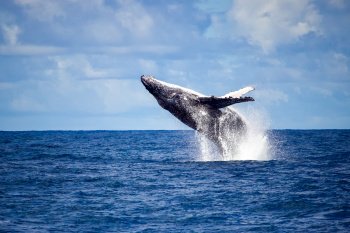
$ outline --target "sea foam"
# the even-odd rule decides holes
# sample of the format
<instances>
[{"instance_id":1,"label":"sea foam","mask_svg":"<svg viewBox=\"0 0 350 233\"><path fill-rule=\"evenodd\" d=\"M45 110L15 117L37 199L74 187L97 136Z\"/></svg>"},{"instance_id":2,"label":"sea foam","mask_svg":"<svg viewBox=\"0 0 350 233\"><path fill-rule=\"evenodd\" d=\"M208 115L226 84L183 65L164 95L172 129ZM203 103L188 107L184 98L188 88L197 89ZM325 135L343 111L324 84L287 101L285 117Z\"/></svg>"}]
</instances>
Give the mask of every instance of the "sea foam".
<instances>
[{"instance_id":1,"label":"sea foam","mask_svg":"<svg viewBox=\"0 0 350 233\"><path fill-rule=\"evenodd\" d=\"M243 160L271 160L274 156L274 151L269 140L267 129L269 125L269 120L265 110L249 107L239 112L236 108L235 110L245 121L247 125L247 130L246 135L236 135L240 133L235 131L235 135L227 135L227 138L232 139L232 144L228 143L228 146L235 146L235 150L231 150L230 148L223 148L226 149L222 156L214 144L204 136L197 132L196 133L196 137L198 142L199 152L198 161L220 161ZM241 139L237 142L237 136Z\"/></svg>"}]
</instances>

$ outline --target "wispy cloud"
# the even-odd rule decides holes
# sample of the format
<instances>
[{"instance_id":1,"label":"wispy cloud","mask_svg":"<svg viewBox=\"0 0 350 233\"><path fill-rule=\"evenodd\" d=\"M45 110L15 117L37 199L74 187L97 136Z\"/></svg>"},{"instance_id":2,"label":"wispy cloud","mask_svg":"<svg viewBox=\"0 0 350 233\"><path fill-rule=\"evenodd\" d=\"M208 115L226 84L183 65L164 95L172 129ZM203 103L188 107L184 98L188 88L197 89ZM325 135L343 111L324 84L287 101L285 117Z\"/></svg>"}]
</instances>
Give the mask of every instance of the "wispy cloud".
<instances>
[{"instance_id":1,"label":"wispy cloud","mask_svg":"<svg viewBox=\"0 0 350 233\"><path fill-rule=\"evenodd\" d=\"M43 54L58 53L62 51L62 49L57 47L51 46L46 46L26 45L20 44L18 40L18 35L21 31L17 25L11 25L11 26L3 24L2 26L3 32L3 36L5 40L6 44L4 45L0 45L0 55L28 55Z\"/></svg>"},{"instance_id":2,"label":"wispy cloud","mask_svg":"<svg viewBox=\"0 0 350 233\"><path fill-rule=\"evenodd\" d=\"M281 91L279 90L267 89L265 90L257 90L254 94L258 100L262 102L266 105L274 105L288 102L288 95Z\"/></svg>"},{"instance_id":3,"label":"wispy cloud","mask_svg":"<svg viewBox=\"0 0 350 233\"><path fill-rule=\"evenodd\" d=\"M329 3L331 6L341 9L345 8L346 4L345 5L345 0L330 0Z\"/></svg>"},{"instance_id":4,"label":"wispy cloud","mask_svg":"<svg viewBox=\"0 0 350 233\"><path fill-rule=\"evenodd\" d=\"M0 55L29 55L48 54L55 54L60 53L64 50L62 48L51 46L44 46L26 45L0 45Z\"/></svg>"},{"instance_id":5,"label":"wispy cloud","mask_svg":"<svg viewBox=\"0 0 350 233\"><path fill-rule=\"evenodd\" d=\"M20 31L17 25L8 26L3 24L2 27L5 41L10 45L13 46L17 44L17 36L20 32Z\"/></svg>"},{"instance_id":6,"label":"wispy cloud","mask_svg":"<svg viewBox=\"0 0 350 233\"><path fill-rule=\"evenodd\" d=\"M62 2L68 2L66 1L60 1L60 2L49 0L48 1L44 0L15 0L15 3L23 7L23 10L30 16L41 21L51 21L56 17L61 17L65 15L63 12L64 12L62 8Z\"/></svg>"}]
</instances>

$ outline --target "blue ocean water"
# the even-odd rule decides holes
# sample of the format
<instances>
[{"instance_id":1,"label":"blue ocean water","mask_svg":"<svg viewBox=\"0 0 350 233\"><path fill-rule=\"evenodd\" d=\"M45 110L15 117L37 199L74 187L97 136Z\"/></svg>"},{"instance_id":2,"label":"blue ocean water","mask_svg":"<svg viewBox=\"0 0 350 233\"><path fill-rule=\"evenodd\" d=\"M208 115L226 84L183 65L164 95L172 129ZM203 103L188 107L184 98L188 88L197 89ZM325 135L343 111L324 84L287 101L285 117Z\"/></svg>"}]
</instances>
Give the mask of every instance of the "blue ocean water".
<instances>
[{"instance_id":1,"label":"blue ocean water","mask_svg":"<svg viewBox=\"0 0 350 233\"><path fill-rule=\"evenodd\" d=\"M263 160L245 160L217 161L203 160L201 146L194 131L66 131L0 132L0 232L303 232L350 232L350 130L268 130L271 158Z\"/></svg>"}]
</instances>

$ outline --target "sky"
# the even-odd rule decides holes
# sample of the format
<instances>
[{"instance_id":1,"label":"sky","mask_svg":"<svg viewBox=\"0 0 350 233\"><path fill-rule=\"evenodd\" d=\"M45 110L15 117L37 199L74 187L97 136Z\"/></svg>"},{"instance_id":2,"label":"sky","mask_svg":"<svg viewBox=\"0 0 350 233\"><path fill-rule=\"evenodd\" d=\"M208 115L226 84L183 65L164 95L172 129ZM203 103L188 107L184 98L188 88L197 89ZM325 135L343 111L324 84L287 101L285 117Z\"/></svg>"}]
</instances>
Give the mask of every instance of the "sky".
<instances>
[{"instance_id":1,"label":"sky","mask_svg":"<svg viewBox=\"0 0 350 233\"><path fill-rule=\"evenodd\" d=\"M234 105L243 115L249 115L270 129L350 129L350 0L201 0L195 1L177 0L14 0L1 2L0 9L0 130L158 130L189 129L168 112L161 108L140 82L140 75L154 75L158 79L192 89L203 94L221 96L246 86L254 86L256 90L249 93L256 101Z\"/></svg>"}]
</instances>

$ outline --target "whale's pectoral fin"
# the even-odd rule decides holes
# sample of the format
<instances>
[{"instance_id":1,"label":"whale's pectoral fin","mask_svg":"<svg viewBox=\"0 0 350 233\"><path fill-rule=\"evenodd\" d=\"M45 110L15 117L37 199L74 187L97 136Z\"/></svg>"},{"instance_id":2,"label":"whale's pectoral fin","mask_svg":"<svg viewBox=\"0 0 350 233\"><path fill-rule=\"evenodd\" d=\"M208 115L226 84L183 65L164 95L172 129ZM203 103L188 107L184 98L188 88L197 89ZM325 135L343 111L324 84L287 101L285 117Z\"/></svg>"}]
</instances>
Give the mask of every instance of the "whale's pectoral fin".
<instances>
[{"instance_id":1,"label":"whale's pectoral fin","mask_svg":"<svg viewBox=\"0 0 350 233\"><path fill-rule=\"evenodd\" d=\"M222 108L238 103L253 101L256 101L251 97L241 97L237 98L227 97L218 97L213 96L209 97L200 97L199 99L200 103L209 105L210 106L216 108Z\"/></svg>"},{"instance_id":2,"label":"whale's pectoral fin","mask_svg":"<svg viewBox=\"0 0 350 233\"><path fill-rule=\"evenodd\" d=\"M238 98L247 93L251 91L255 90L255 88L250 86L246 87L245 87L237 91L233 92L232 91L229 93L219 98Z\"/></svg>"},{"instance_id":3,"label":"whale's pectoral fin","mask_svg":"<svg viewBox=\"0 0 350 233\"><path fill-rule=\"evenodd\" d=\"M199 101L203 104L206 104L212 107L217 108L222 108L238 103L246 102L255 100L251 97L240 97L243 95L251 91L255 90L255 88L253 87L248 86L234 92L231 92L221 97L217 97L213 96L209 97L199 97Z\"/></svg>"}]
</instances>

